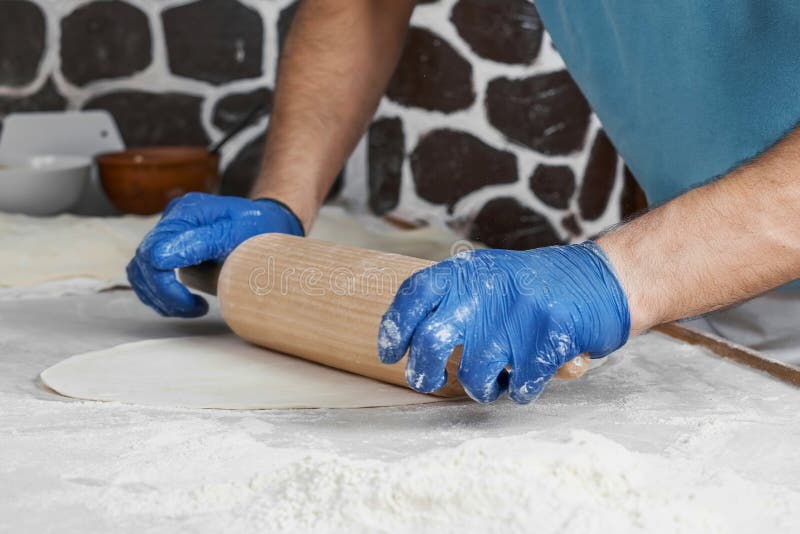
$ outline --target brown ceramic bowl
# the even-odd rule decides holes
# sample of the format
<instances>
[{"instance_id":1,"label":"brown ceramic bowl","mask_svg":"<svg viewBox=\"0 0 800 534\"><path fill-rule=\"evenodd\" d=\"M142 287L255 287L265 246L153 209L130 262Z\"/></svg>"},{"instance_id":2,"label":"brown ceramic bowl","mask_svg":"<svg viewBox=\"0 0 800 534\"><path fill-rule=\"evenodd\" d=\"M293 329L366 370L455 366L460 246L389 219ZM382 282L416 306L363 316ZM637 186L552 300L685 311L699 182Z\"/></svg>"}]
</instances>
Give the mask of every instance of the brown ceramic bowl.
<instances>
[{"instance_id":1,"label":"brown ceramic bowl","mask_svg":"<svg viewBox=\"0 0 800 534\"><path fill-rule=\"evenodd\" d=\"M202 147L149 147L131 149L120 152L102 154L96 157L101 183L109 199L116 208L126 213L144 215L154 214L162 211L171 200L188 192L213 192L217 185L219 177L218 171L219 157Z\"/></svg>"}]
</instances>

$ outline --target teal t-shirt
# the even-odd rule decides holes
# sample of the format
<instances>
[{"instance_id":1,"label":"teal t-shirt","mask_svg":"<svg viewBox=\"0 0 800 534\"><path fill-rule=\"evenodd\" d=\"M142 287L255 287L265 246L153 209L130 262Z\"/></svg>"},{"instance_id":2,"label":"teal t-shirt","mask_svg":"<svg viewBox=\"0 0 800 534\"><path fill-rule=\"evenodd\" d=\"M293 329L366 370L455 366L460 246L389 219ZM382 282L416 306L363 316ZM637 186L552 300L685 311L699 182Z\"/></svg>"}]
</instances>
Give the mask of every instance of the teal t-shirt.
<instances>
[{"instance_id":1,"label":"teal t-shirt","mask_svg":"<svg viewBox=\"0 0 800 534\"><path fill-rule=\"evenodd\" d=\"M615 145L643 187L651 204L659 204L689 189L724 174L772 146L800 122L800 0L605 0L601 1L537 0L536 5L555 45Z\"/></svg>"}]
</instances>

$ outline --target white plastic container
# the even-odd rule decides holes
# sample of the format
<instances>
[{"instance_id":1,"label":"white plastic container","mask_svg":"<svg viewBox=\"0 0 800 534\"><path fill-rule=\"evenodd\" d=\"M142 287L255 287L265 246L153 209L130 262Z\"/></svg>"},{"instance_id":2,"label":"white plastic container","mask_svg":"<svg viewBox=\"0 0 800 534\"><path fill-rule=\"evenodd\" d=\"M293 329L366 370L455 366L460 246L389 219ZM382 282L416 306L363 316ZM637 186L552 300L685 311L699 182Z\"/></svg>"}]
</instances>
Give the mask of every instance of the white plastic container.
<instances>
[{"instance_id":1,"label":"white plastic container","mask_svg":"<svg viewBox=\"0 0 800 534\"><path fill-rule=\"evenodd\" d=\"M76 204L90 178L92 162L89 158L73 156L44 155L0 159L0 210L15 213L23 213L31 215L52 215L66 211Z\"/></svg>"}]
</instances>

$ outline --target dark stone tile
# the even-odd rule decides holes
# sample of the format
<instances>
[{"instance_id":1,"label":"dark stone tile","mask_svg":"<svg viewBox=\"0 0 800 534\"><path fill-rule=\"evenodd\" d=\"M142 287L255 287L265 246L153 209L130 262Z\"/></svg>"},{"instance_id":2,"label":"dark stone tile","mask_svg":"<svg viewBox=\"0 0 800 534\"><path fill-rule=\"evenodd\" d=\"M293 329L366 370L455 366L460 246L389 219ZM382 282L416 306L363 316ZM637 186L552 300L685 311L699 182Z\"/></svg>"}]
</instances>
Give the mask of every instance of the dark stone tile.
<instances>
[{"instance_id":1,"label":"dark stone tile","mask_svg":"<svg viewBox=\"0 0 800 534\"><path fill-rule=\"evenodd\" d=\"M53 111L60 111L66 108L67 102L65 98L60 94L53 81L52 78L48 78L38 91L25 97L12 97L0 96L0 118L14 112Z\"/></svg>"},{"instance_id":2,"label":"dark stone tile","mask_svg":"<svg viewBox=\"0 0 800 534\"><path fill-rule=\"evenodd\" d=\"M369 204L372 211L377 214L382 215L396 207L399 201L402 173L402 166L405 154L404 134L402 121L398 118L382 118L373 122L369 129L368 136L368 176Z\"/></svg>"},{"instance_id":3,"label":"dark stone tile","mask_svg":"<svg viewBox=\"0 0 800 534\"><path fill-rule=\"evenodd\" d=\"M543 33L543 25L533 4L526 0L506 0L499 2L492 0L459 0L453 8L450 18L460 35L479 56L499 62L513 64L530 64L537 58L540 49Z\"/></svg>"},{"instance_id":4,"label":"dark stone tile","mask_svg":"<svg viewBox=\"0 0 800 534\"><path fill-rule=\"evenodd\" d=\"M209 145L209 139L201 123L201 112L202 98L180 93L154 93L139 91L119 91L95 97L85 104L84 109L103 109L109 111L116 121L126 145L130 147L154 145Z\"/></svg>"},{"instance_id":5,"label":"dark stone tile","mask_svg":"<svg viewBox=\"0 0 800 534\"><path fill-rule=\"evenodd\" d=\"M220 187L220 195L247 196L260 172L263 157L267 134L264 132L244 146L224 170ZM343 187L344 171L342 170L337 177L325 201L331 200L336 197Z\"/></svg>"},{"instance_id":6,"label":"dark stone tile","mask_svg":"<svg viewBox=\"0 0 800 534\"><path fill-rule=\"evenodd\" d=\"M456 202L467 194L488 185L516 182L518 178L516 163L516 158L512 153L496 149L486 144L476 137L466 133L447 129L440 129L429 132L422 137L410 157L410 162L417 193L424 199L437 204L447 204L451 209Z\"/></svg>"},{"instance_id":7,"label":"dark stone tile","mask_svg":"<svg viewBox=\"0 0 800 534\"><path fill-rule=\"evenodd\" d=\"M505 78L494 79L488 84L485 104L489 122L510 140L548 155L567 154L582 148L588 125L591 111L587 101L565 70L516 80Z\"/></svg>"},{"instance_id":8,"label":"dark stone tile","mask_svg":"<svg viewBox=\"0 0 800 534\"><path fill-rule=\"evenodd\" d=\"M580 236L583 232L583 230L579 223L577 218L575 214L570 214L563 218L561 222L562 226L570 235L573 238Z\"/></svg>"},{"instance_id":9,"label":"dark stone tile","mask_svg":"<svg viewBox=\"0 0 800 534\"><path fill-rule=\"evenodd\" d=\"M37 92L25 97L0 97L0 133L2 133L2 119L9 114L16 112L32 112L61 111L66 109L67 105L67 101L59 92L51 78L49 78Z\"/></svg>"},{"instance_id":10,"label":"dark stone tile","mask_svg":"<svg viewBox=\"0 0 800 534\"><path fill-rule=\"evenodd\" d=\"M599 218L605 212L614 184L618 158L616 151L603 130L598 130L590 154L584 174L582 188L578 200L581 213L583 219L591 221Z\"/></svg>"},{"instance_id":11,"label":"dark stone tile","mask_svg":"<svg viewBox=\"0 0 800 534\"><path fill-rule=\"evenodd\" d=\"M539 164L529 179L529 186L536 196L546 204L555 208L562 209L566 209L575 191L575 179L574 174L570 167L567 166Z\"/></svg>"},{"instance_id":12,"label":"dark stone tile","mask_svg":"<svg viewBox=\"0 0 800 534\"><path fill-rule=\"evenodd\" d=\"M515 198L501 197L492 200L485 204L473 222L470 231L470 239L479 241L493 248L524 250L563 243L548 220L544 216L521 204Z\"/></svg>"},{"instance_id":13,"label":"dark stone tile","mask_svg":"<svg viewBox=\"0 0 800 534\"><path fill-rule=\"evenodd\" d=\"M299 1L295 1L283 9L280 13L278 19L277 26L279 45L279 50L283 51L283 45L287 36L293 20L299 6Z\"/></svg>"},{"instance_id":14,"label":"dark stone tile","mask_svg":"<svg viewBox=\"0 0 800 534\"><path fill-rule=\"evenodd\" d=\"M397 68L390 81L386 94L390 99L403 105L445 112L451 112L471 107L475 97L472 81L472 67L445 39L425 29L412 27L407 36L405 46Z\"/></svg>"},{"instance_id":15,"label":"dark stone tile","mask_svg":"<svg viewBox=\"0 0 800 534\"><path fill-rule=\"evenodd\" d=\"M0 86L24 86L34 81L46 46L46 28L45 15L37 5L29 1L17 0L0 1Z\"/></svg>"},{"instance_id":16,"label":"dark stone tile","mask_svg":"<svg viewBox=\"0 0 800 534\"><path fill-rule=\"evenodd\" d=\"M345 169L343 168L337 176L326 197L325 202L327 202L335 200L341 192L344 186L345 176Z\"/></svg>"},{"instance_id":17,"label":"dark stone tile","mask_svg":"<svg viewBox=\"0 0 800 534\"><path fill-rule=\"evenodd\" d=\"M634 215L644 210L649 206L644 192L639 185L637 181L628 167L624 165L624 182L620 200L620 218L625 219Z\"/></svg>"},{"instance_id":18,"label":"dark stone tile","mask_svg":"<svg viewBox=\"0 0 800 534\"><path fill-rule=\"evenodd\" d=\"M220 193L224 195L246 196L249 192L255 180L259 173L262 160L266 136L266 132L260 135L242 148L236 156L226 168L221 181Z\"/></svg>"},{"instance_id":19,"label":"dark stone tile","mask_svg":"<svg viewBox=\"0 0 800 534\"><path fill-rule=\"evenodd\" d=\"M84 86L96 80L129 76L144 69L150 64L152 57L150 28L147 16L137 8L125 2L113 0L106 2L91 2L76 9L61 21L61 69L66 79L78 86Z\"/></svg>"},{"instance_id":20,"label":"dark stone tile","mask_svg":"<svg viewBox=\"0 0 800 534\"><path fill-rule=\"evenodd\" d=\"M264 104L263 114L271 113L273 101L273 93L270 89L265 87L250 92L229 94L221 98L216 104L213 111L212 121L214 125L223 131L227 131L236 126L254 109L260 104ZM254 122L260 119L256 118Z\"/></svg>"},{"instance_id":21,"label":"dark stone tile","mask_svg":"<svg viewBox=\"0 0 800 534\"><path fill-rule=\"evenodd\" d=\"M194 2L168 9L162 15L166 38L169 67L174 74L211 83L217 85L240 79L258 77L262 74L263 36L263 24L259 13L235 0L199 0Z\"/></svg>"}]
</instances>

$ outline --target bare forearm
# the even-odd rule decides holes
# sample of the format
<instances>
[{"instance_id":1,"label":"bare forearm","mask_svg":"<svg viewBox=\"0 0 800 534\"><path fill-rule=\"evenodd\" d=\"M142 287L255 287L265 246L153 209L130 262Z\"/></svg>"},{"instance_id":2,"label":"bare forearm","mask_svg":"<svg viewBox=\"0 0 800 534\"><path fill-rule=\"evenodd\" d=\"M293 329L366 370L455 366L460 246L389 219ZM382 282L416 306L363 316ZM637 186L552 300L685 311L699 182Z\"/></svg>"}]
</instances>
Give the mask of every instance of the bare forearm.
<instances>
[{"instance_id":1,"label":"bare forearm","mask_svg":"<svg viewBox=\"0 0 800 534\"><path fill-rule=\"evenodd\" d=\"M409 0L305 0L300 4L282 54L271 121L262 169L251 193L252 197L277 197L293 208L308 231L333 181L368 124L398 60L415 1Z\"/></svg>"},{"instance_id":2,"label":"bare forearm","mask_svg":"<svg viewBox=\"0 0 800 534\"><path fill-rule=\"evenodd\" d=\"M619 274L630 302L633 335L661 323L708 312L748 299L800 276L800 132L794 132L764 155L720 180L689 192L600 238L598 242L608 255Z\"/></svg>"}]
</instances>

